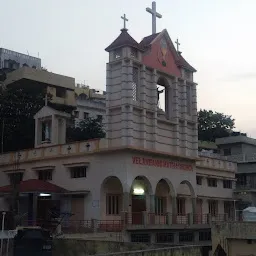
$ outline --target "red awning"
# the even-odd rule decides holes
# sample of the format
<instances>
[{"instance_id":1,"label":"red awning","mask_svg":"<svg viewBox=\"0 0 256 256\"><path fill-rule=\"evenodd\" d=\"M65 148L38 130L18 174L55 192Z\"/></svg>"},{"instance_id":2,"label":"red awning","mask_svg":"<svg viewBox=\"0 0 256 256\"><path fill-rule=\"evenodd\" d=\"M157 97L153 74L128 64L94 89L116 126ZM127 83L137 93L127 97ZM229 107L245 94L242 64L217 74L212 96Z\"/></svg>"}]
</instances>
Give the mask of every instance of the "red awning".
<instances>
[{"instance_id":1,"label":"red awning","mask_svg":"<svg viewBox=\"0 0 256 256\"><path fill-rule=\"evenodd\" d=\"M31 179L29 180L21 181L19 185L19 189L18 189L20 193L34 192L45 193L58 193L67 192L67 190L49 182L44 181L36 179ZM12 192L13 188L13 186L11 185L6 186L0 187L0 193L8 193Z\"/></svg>"}]
</instances>

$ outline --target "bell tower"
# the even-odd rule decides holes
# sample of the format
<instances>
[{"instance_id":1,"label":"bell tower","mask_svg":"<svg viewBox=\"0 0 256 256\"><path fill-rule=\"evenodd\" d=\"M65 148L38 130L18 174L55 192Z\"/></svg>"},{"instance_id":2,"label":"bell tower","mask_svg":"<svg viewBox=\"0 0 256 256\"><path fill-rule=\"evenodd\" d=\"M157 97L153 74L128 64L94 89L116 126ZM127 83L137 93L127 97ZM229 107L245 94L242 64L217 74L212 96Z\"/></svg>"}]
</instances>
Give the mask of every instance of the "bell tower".
<instances>
[{"instance_id":1,"label":"bell tower","mask_svg":"<svg viewBox=\"0 0 256 256\"><path fill-rule=\"evenodd\" d=\"M197 126L197 116L196 85L193 81L193 73L197 71L182 57L181 52L176 50L166 29L159 33L155 33L156 27L154 19L152 23L152 35L143 38L140 43L131 37L126 28L126 22L127 20L124 14L124 27L116 40L105 49L109 54L109 61L107 65L107 97L106 126L108 145L110 147L127 147L172 154L179 156L183 156L196 157L198 145ZM154 3L151 9L147 8L147 11L152 14L152 19L160 18L163 16L156 12L156 7Z\"/></svg>"}]
</instances>

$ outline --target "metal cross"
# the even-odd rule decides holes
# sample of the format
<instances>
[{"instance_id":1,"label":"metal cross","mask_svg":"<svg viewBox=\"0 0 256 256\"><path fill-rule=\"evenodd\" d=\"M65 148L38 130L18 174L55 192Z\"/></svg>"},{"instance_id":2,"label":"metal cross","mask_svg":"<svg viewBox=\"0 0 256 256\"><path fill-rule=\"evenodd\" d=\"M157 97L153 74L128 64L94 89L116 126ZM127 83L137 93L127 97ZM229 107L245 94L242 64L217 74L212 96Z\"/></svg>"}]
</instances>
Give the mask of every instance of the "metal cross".
<instances>
[{"instance_id":1,"label":"metal cross","mask_svg":"<svg viewBox=\"0 0 256 256\"><path fill-rule=\"evenodd\" d=\"M180 44L178 40L178 38L175 42L175 43L177 46L177 52L179 52L179 48Z\"/></svg>"},{"instance_id":2,"label":"metal cross","mask_svg":"<svg viewBox=\"0 0 256 256\"><path fill-rule=\"evenodd\" d=\"M146 8L146 11L150 13L151 15L152 13L152 34L155 34L156 32L156 18L162 18L162 15L156 12L156 3L154 0L152 3L152 9L148 8Z\"/></svg>"},{"instance_id":3,"label":"metal cross","mask_svg":"<svg viewBox=\"0 0 256 256\"><path fill-rule=\"evenodd\" d=\"M46 92L45 96L44 100L45 98L45 106L49 105L48 104L48 96Z\"/></svg>"},{"instance_id":4,"label":"metal cross","mask_svg":"<svg viewBox=\"0 0 256 256\"><path fill-rule=\"evenodd\" d=\"M127 20L125 13L122 17L121 15L121 19L125 20L124 21L124 28L122 29L126 29L126 21L128 21L128 18Z\"/></svg>"}]
</instances>

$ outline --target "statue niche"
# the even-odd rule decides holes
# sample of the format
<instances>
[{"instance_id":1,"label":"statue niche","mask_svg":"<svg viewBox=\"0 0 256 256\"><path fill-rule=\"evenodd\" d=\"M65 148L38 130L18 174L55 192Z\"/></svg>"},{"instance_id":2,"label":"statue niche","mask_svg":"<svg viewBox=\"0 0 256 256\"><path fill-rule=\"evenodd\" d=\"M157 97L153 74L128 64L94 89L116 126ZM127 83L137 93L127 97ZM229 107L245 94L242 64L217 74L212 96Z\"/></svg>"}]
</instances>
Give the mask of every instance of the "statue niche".
<instances>
[{"instance_id":1,"label":"statue niche","mask_svg":"<svg viewBox=\"0 0 256 256\"><path fill-rule=\"evenodd\" d=\"M51 121L49 120L45 120L47 121L42 121L42 143L51 143Z\"/></svg>"}]
</instances>

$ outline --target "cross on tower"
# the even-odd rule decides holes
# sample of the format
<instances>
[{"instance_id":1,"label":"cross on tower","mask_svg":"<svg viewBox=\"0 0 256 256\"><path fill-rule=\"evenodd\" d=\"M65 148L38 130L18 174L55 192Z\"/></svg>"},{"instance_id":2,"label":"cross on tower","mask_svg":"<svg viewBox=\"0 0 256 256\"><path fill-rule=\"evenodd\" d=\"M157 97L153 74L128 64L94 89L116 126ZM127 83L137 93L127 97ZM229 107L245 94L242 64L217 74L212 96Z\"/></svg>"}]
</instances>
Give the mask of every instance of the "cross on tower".
<instances>
[{"instance_id":1,"label":"cross on tower","mask_svg":"<svg viewBox=\"0 0 256 256\"><path fill-rule=\"evenodd\" d=\"M156 12L156 3L154 0L152 3L152 9L150 8L146 8L146 11L150 13L151 15L152 13L152 34L155 34L156 32L156 18L162 18L162 15Z\"/></svg>"},{"instance_id":2,"label":"cross on tower","mask_svg":"<svg viewBox=\"0 0 256 256\"><path fill-rule=\"evenodd\" d=\"M180 44L178 40L178 38L175 42L175 43L177 46L177 52L179 52L179 48Z\"/></svg>"},{"instance_id":3,"label":"cross on tower","mask_svg":"<svg viewBox=\"0 0 256 256\"><path fill-rule=\"evenodd\" d=\"M48 104L48 96L46 92L45 96L44 101L45 99L45 106L49 105Z\"/></svg>"},{"instance_id":4,"label":"cross on tower","mask_svg":"<svg viewBox=\"0 0 256 256\"><path fill-rule=\"evenodd\" d=\"M126 19L126 15L125 13L122 17L121 15L121 19L125 20L124 21L124 28L122 29L126 29L126 21L128 21L127 17Z\"/></svg>"}]
</instances>

